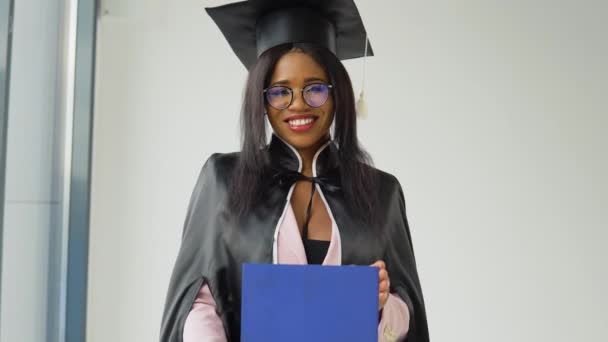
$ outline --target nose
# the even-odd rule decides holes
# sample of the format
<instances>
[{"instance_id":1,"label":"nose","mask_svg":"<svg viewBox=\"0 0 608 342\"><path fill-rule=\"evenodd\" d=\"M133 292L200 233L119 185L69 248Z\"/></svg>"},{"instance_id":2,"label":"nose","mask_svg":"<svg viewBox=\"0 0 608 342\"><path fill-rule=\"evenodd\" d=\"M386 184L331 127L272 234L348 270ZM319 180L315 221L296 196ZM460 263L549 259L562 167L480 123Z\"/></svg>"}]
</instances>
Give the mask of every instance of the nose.
<instances>
[{"instance_id":1,"label":"nose","mask_svg":"<svg viewBox=\"0 0 608 342\"><path fill-rule=\"evenodd\" d=\"M303 95L301 91L293 91L293 100L289 108L295 111L297 111L308 110L309 108L308 104L304 101Z\"/></svg>"}]
</instances>

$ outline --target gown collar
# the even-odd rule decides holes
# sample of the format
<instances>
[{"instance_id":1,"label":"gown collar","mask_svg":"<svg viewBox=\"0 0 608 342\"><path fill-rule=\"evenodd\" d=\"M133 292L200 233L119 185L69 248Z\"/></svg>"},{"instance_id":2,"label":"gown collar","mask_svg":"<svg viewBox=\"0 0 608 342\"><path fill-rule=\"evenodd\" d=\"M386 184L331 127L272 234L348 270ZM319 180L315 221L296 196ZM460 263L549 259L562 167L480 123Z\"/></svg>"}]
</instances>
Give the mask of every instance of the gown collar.
<instances>
[{"instance_id":1,"label":"gown collar","mask_svg":"<svg viewBox=\"0 0 608 342\"><path fill-rule=\"evenodd\" d=\"M302 172L302 161L300 156L296 149L273 132L268 148L270 158L270 162L273 167L277 167L291 171ZM338 147L334 140L329 140L317 150L313 159L313 177L322 176L337 168L338 164Z\"/></svg>"}]
</instances>

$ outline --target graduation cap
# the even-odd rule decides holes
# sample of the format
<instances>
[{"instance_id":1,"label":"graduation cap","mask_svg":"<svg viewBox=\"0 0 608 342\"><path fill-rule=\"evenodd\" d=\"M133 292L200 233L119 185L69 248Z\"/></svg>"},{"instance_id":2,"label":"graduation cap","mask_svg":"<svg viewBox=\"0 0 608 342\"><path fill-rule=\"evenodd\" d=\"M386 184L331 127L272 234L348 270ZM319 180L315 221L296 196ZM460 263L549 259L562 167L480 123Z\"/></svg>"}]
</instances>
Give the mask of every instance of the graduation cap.
<instances>
[{"instance_id":1,"label":"graduation cap","mask_svg":"<svg viewBox=\"0 0 608 342\"><path fill-rule=\"evenodd\" d=\"M248 70L263 52L275 46L285 43L295 43L300 42L318 44L327 48L335 54L341 60L360 57L364 56L367 44L367 55L373 56L373 52L366 36L366 32L357 8L353 0L249 0L205 9L217 25L235 53Z\"/></svg>"}]
</instances>

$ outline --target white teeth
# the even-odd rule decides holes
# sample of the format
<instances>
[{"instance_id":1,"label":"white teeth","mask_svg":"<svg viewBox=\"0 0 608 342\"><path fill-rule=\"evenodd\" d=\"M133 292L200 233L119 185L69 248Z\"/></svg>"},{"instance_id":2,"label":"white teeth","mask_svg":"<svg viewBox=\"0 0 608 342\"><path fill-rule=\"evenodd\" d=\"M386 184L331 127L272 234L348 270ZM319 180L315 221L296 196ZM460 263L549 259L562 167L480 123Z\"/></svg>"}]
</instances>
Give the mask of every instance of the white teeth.
<instances>
[{"instance_id":1,"label":"white teeth","mask_svg":"<svg viewBox=\"0 0 608 342\"><path fill-rule=\"evenodd\" d=\"M292 120L288 121L289 125L292 126L300 126L309 124L313 122L315 120L312 118L308 118L306 119L300 119Z\"/></svg>"}]
</instances>

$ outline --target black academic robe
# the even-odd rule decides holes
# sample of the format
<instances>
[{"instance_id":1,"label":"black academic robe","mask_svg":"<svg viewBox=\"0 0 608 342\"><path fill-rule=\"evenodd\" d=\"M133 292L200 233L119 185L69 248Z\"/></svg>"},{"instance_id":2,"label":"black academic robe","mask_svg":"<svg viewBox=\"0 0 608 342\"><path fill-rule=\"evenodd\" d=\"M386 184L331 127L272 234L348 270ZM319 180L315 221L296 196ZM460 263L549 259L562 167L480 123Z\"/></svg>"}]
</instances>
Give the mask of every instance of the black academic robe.
<instances>
[{"instance_id":1,"label":"black academic robe","mask_svg":"<svg viewBox=\"0 0 608 342\"><path fill-rule=\"evenodd\" d=\"M208 285L216 302L218 314L222 321L228 340L234 342L240 341L241 263L272 263L274 234L285 207L288 203L291 184L269 182L265 194L265 200L255 203L244 219L238 222L228 208L228 192L232 174L239 157L239 152L223 154L213 154L204 164L191 198L184 226L181 247L173 271L167 295L160 336L160 342L182 342L184 323L199 290L204 283ZM343 193L338 186L320 187L340 231L342 264L370 265L377 260L384 260L391 282L391 292L398 294L408 306L410 313L410 325L406 342L429 342L426 314L405 209L404 197L401 186L395 177L383 171L372 169L377 174L380 217L384 217L381 227L372 227L348 213ZM300 159L295 150L274 134L266 149L272 168L295 171L300 170ZM338 147L332 141L318 153L313 166L319 178L338 180L341 170L337 157Z\"/></svg>"}]
</instances>

